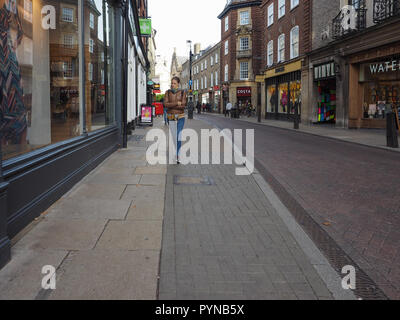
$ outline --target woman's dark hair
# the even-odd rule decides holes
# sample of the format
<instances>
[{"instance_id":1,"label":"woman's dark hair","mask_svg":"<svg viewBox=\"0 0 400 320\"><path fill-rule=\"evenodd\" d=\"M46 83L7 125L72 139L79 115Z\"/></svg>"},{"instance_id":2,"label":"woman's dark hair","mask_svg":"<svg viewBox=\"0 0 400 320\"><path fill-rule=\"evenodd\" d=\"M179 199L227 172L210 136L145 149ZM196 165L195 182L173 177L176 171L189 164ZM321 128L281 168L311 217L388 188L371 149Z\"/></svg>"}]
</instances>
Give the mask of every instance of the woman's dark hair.
<instances>
[{"instance_id":1,"label":"woman's dark hair","mask_svg":"<svg viewBox=\"0 0 400 320\"><path fill-rule=\"evenodd\" d=\"M180 83L180 78L176 76L172 78L171 81L175 80L176 81L177 81L179 85Z\"/></svg>"}]
</instances>

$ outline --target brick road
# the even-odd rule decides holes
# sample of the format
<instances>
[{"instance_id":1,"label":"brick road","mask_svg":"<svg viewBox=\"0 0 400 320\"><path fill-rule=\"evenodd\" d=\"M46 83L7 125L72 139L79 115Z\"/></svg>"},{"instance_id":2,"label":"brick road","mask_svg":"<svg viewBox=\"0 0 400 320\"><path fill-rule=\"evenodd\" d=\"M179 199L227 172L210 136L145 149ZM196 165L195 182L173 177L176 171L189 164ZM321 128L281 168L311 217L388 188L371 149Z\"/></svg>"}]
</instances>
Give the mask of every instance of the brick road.
<instances>
[{"instance_id":1,"label":"brick road","mask_svg":"<svg viewBox=\"0 0 400 320\"><path fill-rule=\"evenodd\" d=\"M332 295L315 269L252 176L236 176L234 172L235 165L172 165L168 166L164 217L159 289L159 299L332 299ZM174 184L175 176L207 176L213 179L213 185L184 185ZM189 126L197 130L210 127L200 121L191 121Z\"/></svg>"},{"instance_id":2,"label":"brick road","mask_svg":"<svg viewBox=\"0 0 400 320\"><path fill-rule=\"evenodd\" d=\"M368 275L384 292L390 299L400 299L400 164L400 155L396 153L333 140L292 131L207 115L202 115L200 118L223 128L256 128L256 144L255 157L259 162L300 205Z\"/></svg>"}]
</instances>

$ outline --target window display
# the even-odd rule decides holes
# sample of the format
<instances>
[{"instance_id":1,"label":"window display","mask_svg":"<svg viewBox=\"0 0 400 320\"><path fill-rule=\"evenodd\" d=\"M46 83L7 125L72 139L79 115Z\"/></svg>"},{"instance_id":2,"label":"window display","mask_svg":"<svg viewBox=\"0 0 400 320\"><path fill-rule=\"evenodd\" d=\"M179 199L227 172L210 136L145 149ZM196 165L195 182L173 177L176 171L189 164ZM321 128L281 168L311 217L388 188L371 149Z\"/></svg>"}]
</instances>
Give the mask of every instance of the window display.
<instances>
[{"instance_id":1,"label":"window display","mask_svg":"<svg viewBox=\"0 0 400 320\"><path fill-rule=\"evenodd\" d=\"M83 110L86 110L86 130L92 131L114 123L114 115L110 80L113 57L110 38L113 15L106 0L93 0L90 6L85 6L84 24L89 26L84 28L85 54L86 64L85 84L86 98L80 99L81 80L79 74L81 60L79 50L79 0L72 0L67 2L46 0L0 0L0 85L2 89L0 96L0 128L3 159L8 159L54 143L75 137L83 133ZM55 16L48 13L55 27L45 28L42 24L42 9L45 5L53 7ZM94 16L95 29L89 28L90 14ZM85 105L80 104L84 99ZM100 58L104 55L105 59Z\"/></svg>"},{"instance_id":2,"label":"window display","mask_svg":"<svg viewBox=\"0 0 400 320\"><path fill-rule=\"evenodd\" d=\"M292 115L293 113L294 115L295 111L296 106L298 109L298 113L301 114L301 82L299 81L294 81L290 82L290 95L289 110Z\"/></svg>"},{"instance_id":3,"label":"window display","mask_svg":"<svg viewBox=\"0 0 400 320\"><path fill-rule=\"evenodd\" d=\"M288 87L289 89L288 83L282 83L280 84L279 85L279 108L278 112L281 113L287 113L288 111L289 102Z\"/></svg>"},{"instance_id":4,"label":"window display","mask_svg":"<svg viewBox=\"0 0 400 320\"><path fill-rule=\"evenodd\" d=\"M336 79L331 79L329 80L322 80L317 82L318 97L317 104L317 122L336 122Z\"/></svg>"},{"instance_id":5,"label":"window display","mask_svg":"<svg viewBox=\"0 0 400 320\"><path fill-rule=\"evenodd\" d=\"M267 112L273 113L276 112L277 102L276 86L274 85L270 85L272 86L268 86L267 91Z\"/></svg>"}]
</instances>

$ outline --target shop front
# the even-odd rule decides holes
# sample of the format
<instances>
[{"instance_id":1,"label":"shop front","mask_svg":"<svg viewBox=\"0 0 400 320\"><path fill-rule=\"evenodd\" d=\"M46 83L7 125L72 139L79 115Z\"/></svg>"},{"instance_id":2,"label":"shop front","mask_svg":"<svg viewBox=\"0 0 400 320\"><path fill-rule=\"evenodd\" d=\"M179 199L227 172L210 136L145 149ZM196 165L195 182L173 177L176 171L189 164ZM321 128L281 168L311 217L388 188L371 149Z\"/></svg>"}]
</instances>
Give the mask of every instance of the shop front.
<instances>
[{"instance_id":1,"label":"shop front","mask_svg":"<svg viewBox=\"0 0 400 320\"><path fill-rule=\"evenodd\" d=\"M400 111L400 44L397 47L385 48L364 54L357 55L349 58L351 63L349 80L350 92L349 117L349 127L358 128L386 128L386 117L388 112L394 112L396 116L396 122L399 123ZM384 55L389 52L395 52L394 54ZM369 58L365 62L365 57Z\"/></svg>"},{"instance_id":2,"label":"shop front","mask_svg":"<svg viewBox=\"0 0 400 320\"><path fill-rule=\"evenodd\" d=\"M250 87L237 87L236 90L236 99L239 110L244 111L247 105L250 104L251 104L252 94L252 88Z\"/></svg>"},{"instance_id":3,"label":"shop front","mask_svg":"<svg viewBox=\"0 0 400 320\"><path fill-rule=\"evenodd\" d=\"M0 180L0 268L10 259L10 240L20 231L107 157L117 149L122 140L121 133L122 93L121 77L122 71L122 37L123 13L120 1L92 0L48 1L44 0L9 0L0 9L0 61L1 65L0 82ZM48 15L46 20L43 12L55 13Z\"/></svg>"},{"instance_id":4,"label":"shop front","mask_svg":"<svg viewBox=\"0 0 400 320\"><path fill-rule=\"evenodd\" d=\"M313 66L313 93L315 104L312 109L315 115L313 123L319 124L322 123L336 123L336 104L337 100L336 91L336 66L334 61L330 61L317 65Z\"/></svg>"},{"instance_id":5,"label":"shop front","mask_svg":"<svg viewBox=\"0 0 400 320\"><path fill-rule=\"evenodd\" d=\"M218 86L214 86L213 89L213 108L214 112L219 112L220 108L220 100L221 102L220 95L220 87Z\"/></svg>"},{"instance_id":6,"label":"shop front","mask_svg":"<svg viewBox=\"0 0 400 320\"><path fill-rule=\"evenodd\" d=\"M300 72L301 65L300 61L291 64L266 71L265 88L266 86L266 109L265 118L278 120L293 121L296 107L300 116L301 114L301 70Z\"/></svg>"}]
</instances>

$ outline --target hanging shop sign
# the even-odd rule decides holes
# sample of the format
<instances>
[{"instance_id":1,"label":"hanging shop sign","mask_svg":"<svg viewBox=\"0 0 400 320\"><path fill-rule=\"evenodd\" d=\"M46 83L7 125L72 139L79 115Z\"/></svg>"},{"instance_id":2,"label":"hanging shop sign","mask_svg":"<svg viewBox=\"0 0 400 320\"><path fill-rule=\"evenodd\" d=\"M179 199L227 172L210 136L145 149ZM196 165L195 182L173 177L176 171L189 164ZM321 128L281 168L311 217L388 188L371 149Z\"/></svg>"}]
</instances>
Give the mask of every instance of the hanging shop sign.
<instances>
[{"instance_id":1,"label":"hanging shop sign","mask_svg":"<svg viewBox=\"0 0 400 320\"><path fill-rule=\"evenodd\" d=\"M139 20L140 30L142 36L146 36L150 37L152 32L152 24L151 19L140 18Z\"/></svg>"},{"instance_id":2,"label":"hanging shop sign","mask_svg":"<svg viewBox=\"0 0 400 320\"><path fill-rule=\"evenodd\" d=\"M240 97L251 97L251 87L238 87L237 90L237 96Z\"/></svg>"},{"instance_id":3,"label":"hanging shop sign","mask_svg":"<svg viewBox=\"0 0 400 320\"><path fill-rule=\"evenodd\" d=\"M332 78L336 77L335 63L334 62L331 62L317 66L314 67L314 80L316 81L325 79Z\"/></svg>"},{"instance_id":4,"label":"hanging shop sign","mask_svg":"<svg viewBox=\"0 0 400 320\"><path fill-rule=\"evenodd\" d=\"M214 91L219 91L219 86L215 86L213 87Z\"/></svg>"}]
</instances>

